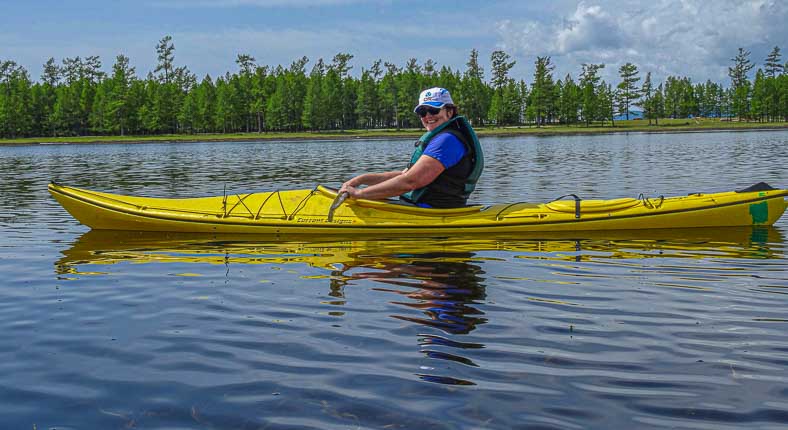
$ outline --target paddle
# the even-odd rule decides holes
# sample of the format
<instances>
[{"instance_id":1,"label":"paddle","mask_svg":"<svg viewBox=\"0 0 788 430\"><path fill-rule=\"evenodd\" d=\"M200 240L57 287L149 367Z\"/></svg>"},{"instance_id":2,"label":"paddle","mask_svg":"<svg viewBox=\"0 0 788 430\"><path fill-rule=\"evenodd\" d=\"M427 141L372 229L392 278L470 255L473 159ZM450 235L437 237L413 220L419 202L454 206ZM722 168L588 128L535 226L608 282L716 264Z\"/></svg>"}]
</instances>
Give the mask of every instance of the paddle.
<instances>
[{"instance_id":1,"label":"paddle","mask_svg":"<svg viewBox=\"0 0 788 430\"><path fill-rule=\"evenodd\" d=\"M346 192L340 192L337 196L332 203L329 209L328 216L328 222L333 222L333 216L334 212L350 195Z\"/></svg>"}]
</instances>

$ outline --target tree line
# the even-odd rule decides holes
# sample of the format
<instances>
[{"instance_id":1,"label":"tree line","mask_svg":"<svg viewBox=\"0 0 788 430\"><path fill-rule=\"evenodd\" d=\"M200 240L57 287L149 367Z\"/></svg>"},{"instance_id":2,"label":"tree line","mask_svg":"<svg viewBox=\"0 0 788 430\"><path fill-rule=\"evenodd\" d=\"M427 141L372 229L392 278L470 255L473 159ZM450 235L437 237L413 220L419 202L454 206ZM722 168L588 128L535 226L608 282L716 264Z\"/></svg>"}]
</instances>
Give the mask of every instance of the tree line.
<instances>
[{"instance_id":1,"label":"tree line","mask_svg":"<svg viewBox=\"0 0 788 430\"><path fill-rule=\"evenodd\" d=\"M612 124L618 114L626 116L637 106L651 125L661 118L714 117L752 121L786 121L788 116L788 63L783 63L779 47L775 47L750 82L749 75L755 65L749 58L750 52L740 48L728 71L732 82L727 87L716 82L694 83L688 78L671 76L661 83L653 82L649 71L641 81L639 69L629 62L618 69L620 81L614 86L599 76L605 64L583 64L577 80L569 74L556 80L551 56L537 57L531 83L509 76L515 63L505 51L494 51L490 58L490 74L487 80L476 49L471 50L465 70L454 70L428 59L422 64L411 58L402 66L378 60L355 77L350 74L352 54L338 52L329 63L320 58L307 72L308 57L299 58L287 67L259 65L251 55L237 55L238 72L199 79L184 66L175 66L172 38L166 35L156 46L158 65L141 80L126 55L117 55L110 74L103 72L99 56L64 58L59 65L53 57L45 63L39 82L32 81L28 72L13 61L0 61L0 134L1 138L96 135L148 135L178 133L217 133L409 128L421 126L412 110L416 96L425 88L436 86L449 88L461 111L476 126L550 125L555 124L584 126Z\"/></svg>"}]
</instances>

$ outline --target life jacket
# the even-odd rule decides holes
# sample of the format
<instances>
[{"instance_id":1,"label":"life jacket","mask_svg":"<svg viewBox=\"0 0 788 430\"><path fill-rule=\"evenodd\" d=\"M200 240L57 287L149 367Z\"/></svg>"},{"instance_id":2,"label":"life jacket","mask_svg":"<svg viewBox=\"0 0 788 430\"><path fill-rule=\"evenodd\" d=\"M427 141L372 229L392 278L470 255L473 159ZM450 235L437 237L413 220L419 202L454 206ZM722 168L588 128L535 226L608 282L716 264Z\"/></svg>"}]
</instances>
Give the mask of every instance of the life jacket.
<instances>
[{"instance_id":1,"label":"life jacket","mask_svg":"<svg viewBox=\"0 0 788 430\"><path fill-rule=\"evenodd\" d=\"M433 182L422 188L411 191L400 196L402 200L416 204L423 203L435 208L449 208L465 206L468 198L473 191L482 172L484 165L482 150L478 139L470 124L464 116L456 116L434 130L424 133L415 144L415 150L408 165L408 169L415 164L431 141L438 135L442 133L451 133L465 146L466 152L462 159L455 165L443 171Z\"/></svg>"}]
</instances>

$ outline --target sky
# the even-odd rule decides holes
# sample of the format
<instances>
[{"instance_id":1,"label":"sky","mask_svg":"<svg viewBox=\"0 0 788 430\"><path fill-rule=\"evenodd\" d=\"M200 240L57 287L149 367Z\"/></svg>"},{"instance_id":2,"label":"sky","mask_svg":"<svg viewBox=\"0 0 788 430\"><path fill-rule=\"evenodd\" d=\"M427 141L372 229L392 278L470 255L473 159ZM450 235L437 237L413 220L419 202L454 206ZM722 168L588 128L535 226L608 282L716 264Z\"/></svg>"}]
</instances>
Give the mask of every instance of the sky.
<instances>
[{"instance_id":1,"label":"sky","mask_svg":"<svg viewBox=\"0 0 788 430\"><path fill-rule=\"evenodd\" d=\"M238 72L235 60L240 53L253 56L259 65L288 66L299 57L308 56L307 72L320 57L327 63L339 52L353 54L351 74L356 75L379 59L402 66L412 57L422 64L428 59L464 72L471 50L477 49L487 80L490 76L490 53L503 49L516 63L509 76L531 83L536 56L550 56L556 80L570 74L577 81L583 63L605 63L601 76L610 83L618 83L618 67L629 61L637 66L642 78L649 71L657 83L671 75L691 78L695 83L710 80L728 85L727 68L740 47L751 51L750 59L758 68L775 45L780 47L785 62L788 58L788 0L590 0L586 1L546 0L465 1L353 0L0 0L0 61L12 60L26 68L34 80L40 80L43 64L52 56L59 64L64 58L100 56L105 71L109 71L118 54L127 56L141 78L157 66L155 45L166 35L172 36L176 66L185 66L199 78Z\"/></svg>"}]
</instances>

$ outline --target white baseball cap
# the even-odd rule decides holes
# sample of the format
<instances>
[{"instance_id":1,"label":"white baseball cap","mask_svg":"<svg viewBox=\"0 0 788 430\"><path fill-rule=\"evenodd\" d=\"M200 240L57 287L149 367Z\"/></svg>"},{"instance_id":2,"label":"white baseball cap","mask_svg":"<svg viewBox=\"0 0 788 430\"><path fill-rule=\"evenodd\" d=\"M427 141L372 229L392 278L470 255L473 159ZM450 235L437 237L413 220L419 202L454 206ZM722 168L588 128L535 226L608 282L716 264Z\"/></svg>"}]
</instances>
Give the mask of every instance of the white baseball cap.
<instances>
[{"instance_id":1,"label":"white baseball cap","mask_svg":"<svg viewBox=\"0 0 788 430\"><path fill-rule=\"evenodd\" d=\"M414 108L414 112L416 112L420 106L428 106L438 108L442 108L445 104L453 105L454 103L448 90L444 88L436 87L435 87L422 91L419 97L419 104Z\"/></svg>"}]
</instances>

